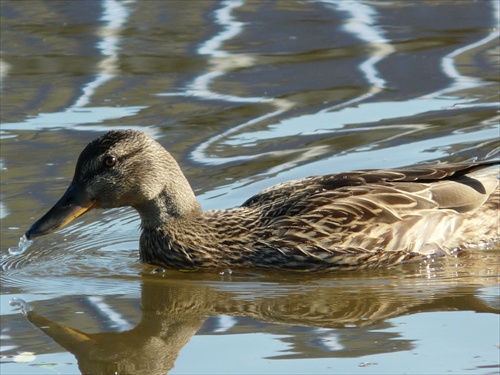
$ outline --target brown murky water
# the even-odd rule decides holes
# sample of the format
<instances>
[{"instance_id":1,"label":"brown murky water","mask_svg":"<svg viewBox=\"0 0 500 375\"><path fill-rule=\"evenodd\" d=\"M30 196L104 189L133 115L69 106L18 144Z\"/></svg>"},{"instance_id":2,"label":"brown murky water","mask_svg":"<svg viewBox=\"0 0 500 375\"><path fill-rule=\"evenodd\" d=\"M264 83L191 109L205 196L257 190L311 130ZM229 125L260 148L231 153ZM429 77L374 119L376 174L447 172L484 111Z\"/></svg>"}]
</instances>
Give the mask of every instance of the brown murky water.
<instances>
[{"instance_id":1,"label":"brown murky water","mask_svg":"<svg viewBox=\"0 0 500 375\"><path fill-rule=\"evenodd\" d=\"M457 256L382 270L324 275L300 275L277 272L236 273L232 274L164 272L138 262L138 217L129 209L92 212L56 234L36 240L25 254L11 257L8 252L29 225L57 200L71 179L76 158L87 142L110 128L145 129L168 149L180 163L205 209L233 207L267 186L290 179L354 169L395 167L423 162L498 158L499 6L497 1L217 1L2 1L1 38L1 282L1 374L258 373L428 373L497 374L499 361L499 248L469 251ZM23 316L20 300L27 302L33 311Z\"/></svg>"}]
</instances>

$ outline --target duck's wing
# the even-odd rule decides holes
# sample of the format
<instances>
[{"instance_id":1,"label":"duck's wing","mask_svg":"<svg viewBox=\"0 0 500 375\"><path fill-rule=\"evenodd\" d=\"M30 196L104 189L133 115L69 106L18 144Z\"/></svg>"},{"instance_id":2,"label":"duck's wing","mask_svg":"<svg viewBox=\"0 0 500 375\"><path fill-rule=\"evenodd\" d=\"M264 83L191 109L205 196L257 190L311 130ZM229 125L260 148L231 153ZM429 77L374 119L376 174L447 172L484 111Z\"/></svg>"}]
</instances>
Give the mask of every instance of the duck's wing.
<instances>
[{"instance_id":1,"label":"duck's wing","mask_svg":"<svg viewBox=\"0 0 500 375\"><path fill-rule=\"evenodd\" d=\"M462 212L476 208L485 202L488 197L498 185L498 181L494 176L498 171L482 174L476 172L483 169L500 164L500 161L487 162L421 165L405 168L386 170L364 170L321 176L317 176L281 183L268 188L253 196L243 203L242 207L259 207L274 208L274 214L280 217L280 211L284 213L298 204L326 192L331 192L328 199L340 199L355 195L367 195L372 189L374 195L378 187L385 186L413 195L417 194L432 200L438 208L452 209ZM396 205L396 196L393 204Z\"/></svg>"},{"instance_id":2,"label":"duck's wing","mask_svg":"<svg viewBox=\"0 0 500 375\"><path fill-rule=\"evenodd\" d=\"M474 162L452 163L448 164L444 163L434 164L424 164L396 169L386 170L374 170L360 171L365 173L365 176L372 175L374 180L381 179L386 179L394 181L410 181L431 182L436 180L451 179L457 179L463 176L468 175L480 170L500 164L500 160L496 161ZM391 179L390 174L395 177ZM395 172L398 176L394 175Z\"/></svg>"},{"instance_id":3,"label":"duck's wing","mask_svg":"<svg viewBox=\"0 0 500 375\"><path fill-rule=\"evenodd\" d=\"M497 176L499 172L498 169L482 170L499 164L500 160L491 162L426 165L397 169L389 172L400 174L394 178L388 178L384 171L368 171L363 177L367 184L374 183L384 183L401 191L422 196L434 202L437 209L450 209L460 213L468 212L477 208L484 204L497 187L499 183Z\"/></svg>"},{"instance_id":4,"label":"duck's wing","mask_svg":"<svg viewBox=\"0 0 500 375\"><path fill-rule=\"evenodd\" d=\"M321 259L353 266L358 265L362 262L358 256L367 257L378 254L373 258L362 260L368 263L392 263L407 258L408 254L431 254L440 249L447 250L461 246L466 242L475 242L493 238L498 230L498 217L497 212L499 200L497 170L478 171L499 162L416 166L394 170L376 170L352 172L293 181L274 186L249 199L244 206L256 212L261 229L259 242L266 246L297 254L302 261ZM495 198L479 210L473 210L484 204L492 194ZM391 255L387 252L400 253ZM346 257L349 252L352 256Z\"/></svg>"}]
</instances>

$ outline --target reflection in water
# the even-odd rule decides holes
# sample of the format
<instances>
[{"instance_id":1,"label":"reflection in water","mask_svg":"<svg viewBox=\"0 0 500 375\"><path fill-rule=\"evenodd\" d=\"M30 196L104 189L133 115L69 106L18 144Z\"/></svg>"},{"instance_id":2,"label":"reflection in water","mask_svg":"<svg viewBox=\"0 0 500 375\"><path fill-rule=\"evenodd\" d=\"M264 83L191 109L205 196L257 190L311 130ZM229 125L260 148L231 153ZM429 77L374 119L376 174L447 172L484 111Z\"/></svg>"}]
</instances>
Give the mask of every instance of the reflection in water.
<instances>
[{"instance_id":1,"label":"reflection in water","mask_svg":"<svg viewBox=\"0 0 500 375\"><path fill-rule=\"evenodd\" d=\"M193 96L203 100L217 100L234 103L268 103L275 109L261 116L256 117L244 123L232 127L228 130L212 137L198 146L191 154L192 160L205 164L222 164L230 162L255 159L272 153L273 152L255 153L251 155L215 158L208 156L207 152L209 148L230 136L252 125L257 124L282 114L294 107L295 103L285 99L261 97L247 97L217 93L211 88L217 79L238 69L249 68L257 64L257 59L250 54L234 54L221 49L224 42L233 38L243 31L244 23L235 20L231 14L232 10L245 4L240 0L232 1L228 0L221 3L221 7L213 13L217 23L225 28L222 31L203 43L197 50L197 54L209 56L208 72L196 77L182 93L176 93L158 94L165 96Z\"/></svg>"},{"instance_id":2,"label":"reflection in water","mask_svg":"<svg viewBox=\"0 0 500 375\"><path fill-rule=\"evenodd\" d=\"M209 72L202 74L195 78L183 95L190 96L196 96L202 99L217 100L239 103L262 103L271 101L271 99L262 97L243 97L232 95L222 94L214 92L210 88L217 78L237 69L242 68L250 67L254 65L255 61L250 55L242 54L235 55L221 49L223 43L237 36L243 30L243 24L235 20L231 13L232 10L243 5L243 1L239 0L227 1L223 1L220 8L214 12L214 17L217 23L225 28L213 37L202 44L197 50L198 54L209 56Z\"/></svg>"},{"instance_id":3,"label":"reflection in water","mask_svg":"<svg viewBox=\"0 0 500 375\"><path fill-rule=\"evenodd\" d=\"M99 62L97 69L98 73L94 80L88 83L82 88L83 93L72 106L68 109L69 111L86 106L98 88L115 77L119 71L118 61L119 43L121 38L120 33L128 18L129 12L125 4L119 1L113 0L104 0L102 3L103 9L103 13L100 20L106 23L98 28L97 33L102 39L97 45L98 49L105 58Z\"/></svg>"},{"instance_id":4,"label":"reflection in water","mask_svg":"<svg viewBox=\"0 0 500 375\"><path fill-rule=\"evenodd\" d=\"M272 154L277 155L276 149L270 152L257 152L254 148L244 156L241 152L242 145L294 136L302 138L310 133L312 123L321 123L321 131L313 127L316 134L342 135L342 132L350 131L346 124L364 124L356 131L372 130L384 131L376 125L382 121L396 121L404 117L409 118L433 111L448 111L466 107L473 101L474 108L496 108L497 102L478 102L476 97L464 95L466 91L489 84L482 79L464 75L457 67L457 60L469 53L494 42L500 35L498 29L494 29L484 38L456 49L441 58L441 72L452 81L447 86L414 98L407 99L404 103L400 100L371 103L370 99L378 94L387 93L390 76L385 77L376 66L397 52L397 41L385 36L387 32L376 22L380 16L375 7L363 3L320 0L328 10L339 11L346 14L343 29L366 46L368 51L357 67L367 84L363 91L350 99L322 109L315 113L310 111L305 115L290 115L290 111L301 104L289 100L264 98L246 98L216 93L209 88L215 84L215 79L239 68L248 68L259 63L258 58L243 54L233 54L220 50L222 42L235 36L242 32L244 26L232 18L231 11L244 3L239 1L226 1L215 14L219 24L227 26L225 30L206 42L198 49L198 53L211 56L210 72L197 77L193 83L182 95L194 95L203 99L242 102L271 103L278 109L238 125L218 134L199 144L191 153L191 158L198 163L217 165L231 162L257 159ZM308 145L307 149L301 150L293 149L281 150L282 155L289 154L294 160L268 170L266 174L272 174L291 169L328 153L329 149L321 146L313 147ZM217 149L229 144L238 145L238 154L230 157L218 155ZM494 0L491 5L496 23L500 20L500 4ZM270 123L265 131L256 132L246 128L265 123ZM412 155L413 163L419 156L423 161L428 160L428 155ZM401 143L406 135L404 131L396 136ZM491 132L482 138L491 140ZM300 123L299 127L293 125Z\"/></svg>"},{"instance_id":5,"label":"reflection in water","mask_svg":"<svg viewBox=\"0 0 500 375\"><path fill-rule=\"evenodd\" d=\"M88 106L92 97L96 94L97 90L113 79L117 77L119 72L118 55L120 51L119 47L120 35L130 14L127 5L134 1L125 2L114 0L102 0L102 17L98 20L105 24L98 27L95 33L101 38L96 46L103 58L95 66L97 73L92 79L81 88L82 93L74 103L61 112L40 113L32 118L28 118L21 122L4 122L1 127L5 131L19 131L27 128L40 130L62 127L71 127L76 130L80 129L87 130L84 124L98 124L107 120L118 119L136 114L145 107L140 106L118 107L109 107L105 106L93 107ZM93 127L93 131L109 130L109 127L101 125ZM8 73L8 69L4 69L1 74L3 83L3 75ZM149 133L154 136L155 128L150 128ZM143 127L134 127L142 130L149 131Z\"/></svg>"},{"instance_id":6,"label":"reflection in water","mask_svg":"<svg viewBox=\"0 0 500 375\"><path fill-rule=\"evenodd\" d=\"M27 311L27 317L31 322L77 358L80 370L85 374L123 373L144 374L163 374L173 368L179 352L200 329L209 316L220 316L225 328L217 327L213 332L223 332L233 326L242 317L251 318L255 321L278 325L267 329L279 333L281 325L296 327L288 330L288 334L282 338L293 349L289 355L284 355L275 358L300 358L324 356L327 351L331 357L358 357L380 353L411 350L415 345L395 332L388 319L410 314L434 311L468 311L498 313L497 309L476 296L478 287L472 284L448 286L441 288L431 287L421 280L410 277L390 280L373 278L369 280L340 275L338 279L312 279L305 277L298 282L267 283L259 281L225 282L217 281L207 282L188 275L184 279L176 274L146 275L142 277L141 308L142 314L139 322L134 328L118 332L86 333L59 323L63 319L51 320L34 311ZM249 277L239 275L243 280Z\"/></svg>"},{"instance_id":7,"label":"reflection in water","mask_svg":"<svg viewBox=\"0 0 500 375\"><path fill-rule=\"evenodd\" d=\"M376 66L380 61L396 51L395 47L384 36L384 32L381 26L377 25L376 21L378 14L374 7L368 5L360 2L341 2L329 0L321 0L333 8L348 13L350 17L345 21L344 30L350 33L360 40L364 42L372 51L367 59L362 63L358 67L363 76L370 85L366 93L341 104L327 109L328 111L342 107L350 106L358 102L369 98L387 88L387 80L382 77Z\"/></svg>"},{"instance_id":8,"label":"reflection in water","mask_svg":"<svg viewBox=\"0 0 500 375\"><path fill-rule=\"evenodd\" d=\"M4 77L8 75L10 68L11 70L11 65L2 59L0 57L0 90L4 89L3 88Z\"/></svg>"},{"instance_id":9,"label":"reflection in water","mask_svg":"<svg viewBox=\"0 0 500 375\"><path fill-rule=\"evenodd\" d=\"M464 76L457 68L457 60L462 56L469 54L474 55L474 50L490 43L498 43L498 39L500 36L500 31L498 28L494 28L487 36L476 42L460 47L442 58L441 65L442 70L453 82L447 87L430 94L424 96L422 99L436 98L455 94L460 91L483 86L485 84L484 80L471 76ZM495 24L500 24L500 2L493 0L491 2L492 14ZM496 106L496 103L486 103L486 105L491 105Z\"/></svg>"}]
</instances>

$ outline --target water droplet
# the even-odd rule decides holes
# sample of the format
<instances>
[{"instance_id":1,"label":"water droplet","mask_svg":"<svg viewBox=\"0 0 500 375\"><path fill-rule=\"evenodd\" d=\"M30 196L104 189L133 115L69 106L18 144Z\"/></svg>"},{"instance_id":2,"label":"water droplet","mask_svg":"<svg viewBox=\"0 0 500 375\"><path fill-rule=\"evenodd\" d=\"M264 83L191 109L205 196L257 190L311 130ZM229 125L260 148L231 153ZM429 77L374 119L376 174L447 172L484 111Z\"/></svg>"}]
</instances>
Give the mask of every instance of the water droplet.
<instances>
[{"instance_id":1,"label":"water droplet","mask_svg":"<svg viewBox=\"0 0 500 375\"><path fill-rule=\"evenodd\" d=\"M371 362L362 362L357 366L361 367L365 367L375 365L377 365L377 363Z\"/></svg>"},{"instance_id":2,"label":"water droplet","mask_svg":"<svg viewBox=\"0 0 500 375\"><path fill-rule=\"evenodd\" d=\"M164 273L166 272L166 270L162 268L156 268L152 270L151 273L151 274Z\"/></svg>"},{"instance_id":3,"label":"water droplet","mask_svg":"<svg viewBox=\"0 0 500 375\"><path fill-rule=\"evenodd\" d=\"M8 249L10 255L19 255L24 253L29 247L33 242L32 240L28 240L25 235L24 235L20 238L18 246L13 246Z\"/></svg>"},{"instance_id":4,"label":"water droplet","mask_svg":"<svg viewBox=\"0 0 500 375\"><path fill-rule=\"evenodd\" d=\"M27 302L22 299L15 297L9 301L9 303L12 307L13 306L20 308L23 315L25 315L29 312L33 310L33 309Z\"/></svg>"},{"instance_id":5,"label":"water droplet","mask_svg":"<svg viewBox=\"0 0 500 375\"><path fill-rule=\"evenodd\" d=\"M14 362L17 363L28 363L33 361L36 359L36 355L32 352L22 352L12 357Z\"/></svg>"},{"instance_id":6,"label":"water droplet","mask_svg":"<svg viewBox=\"0 0 500 375\"><path fill-rule=\"evenodd\" d=\"M232 275L233 273L234 272L230 269L225 269L227 270L224 270L220 272L219 273L220 276L228 275Z\"/></svg>"}]
</instances>

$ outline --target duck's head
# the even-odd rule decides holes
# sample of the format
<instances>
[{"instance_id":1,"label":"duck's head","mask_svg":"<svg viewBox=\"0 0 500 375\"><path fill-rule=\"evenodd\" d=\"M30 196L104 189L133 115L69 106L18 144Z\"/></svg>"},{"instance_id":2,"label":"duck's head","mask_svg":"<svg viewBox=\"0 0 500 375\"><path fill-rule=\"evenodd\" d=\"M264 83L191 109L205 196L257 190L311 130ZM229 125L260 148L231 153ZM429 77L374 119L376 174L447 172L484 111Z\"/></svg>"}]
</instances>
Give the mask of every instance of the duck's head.
<instances>
[{"instance_id":1,"label":"duck's head","mask_svg":"<svg viewBox=\"0 0 500 375\"><path fill-rule=\"evenodd\" d=\"M110 208L126 206L132 206L140 213L143 227L159 225L173 217L178 217L200 208L192 190L176 162L162 146L143 132L130 130L113 130L94 140L82 151L77 162L72 182L62 197L45 215L32 225L25 234L28 239L50 233L62 227L93 208Z\"/></svg>"}]
</instances>

